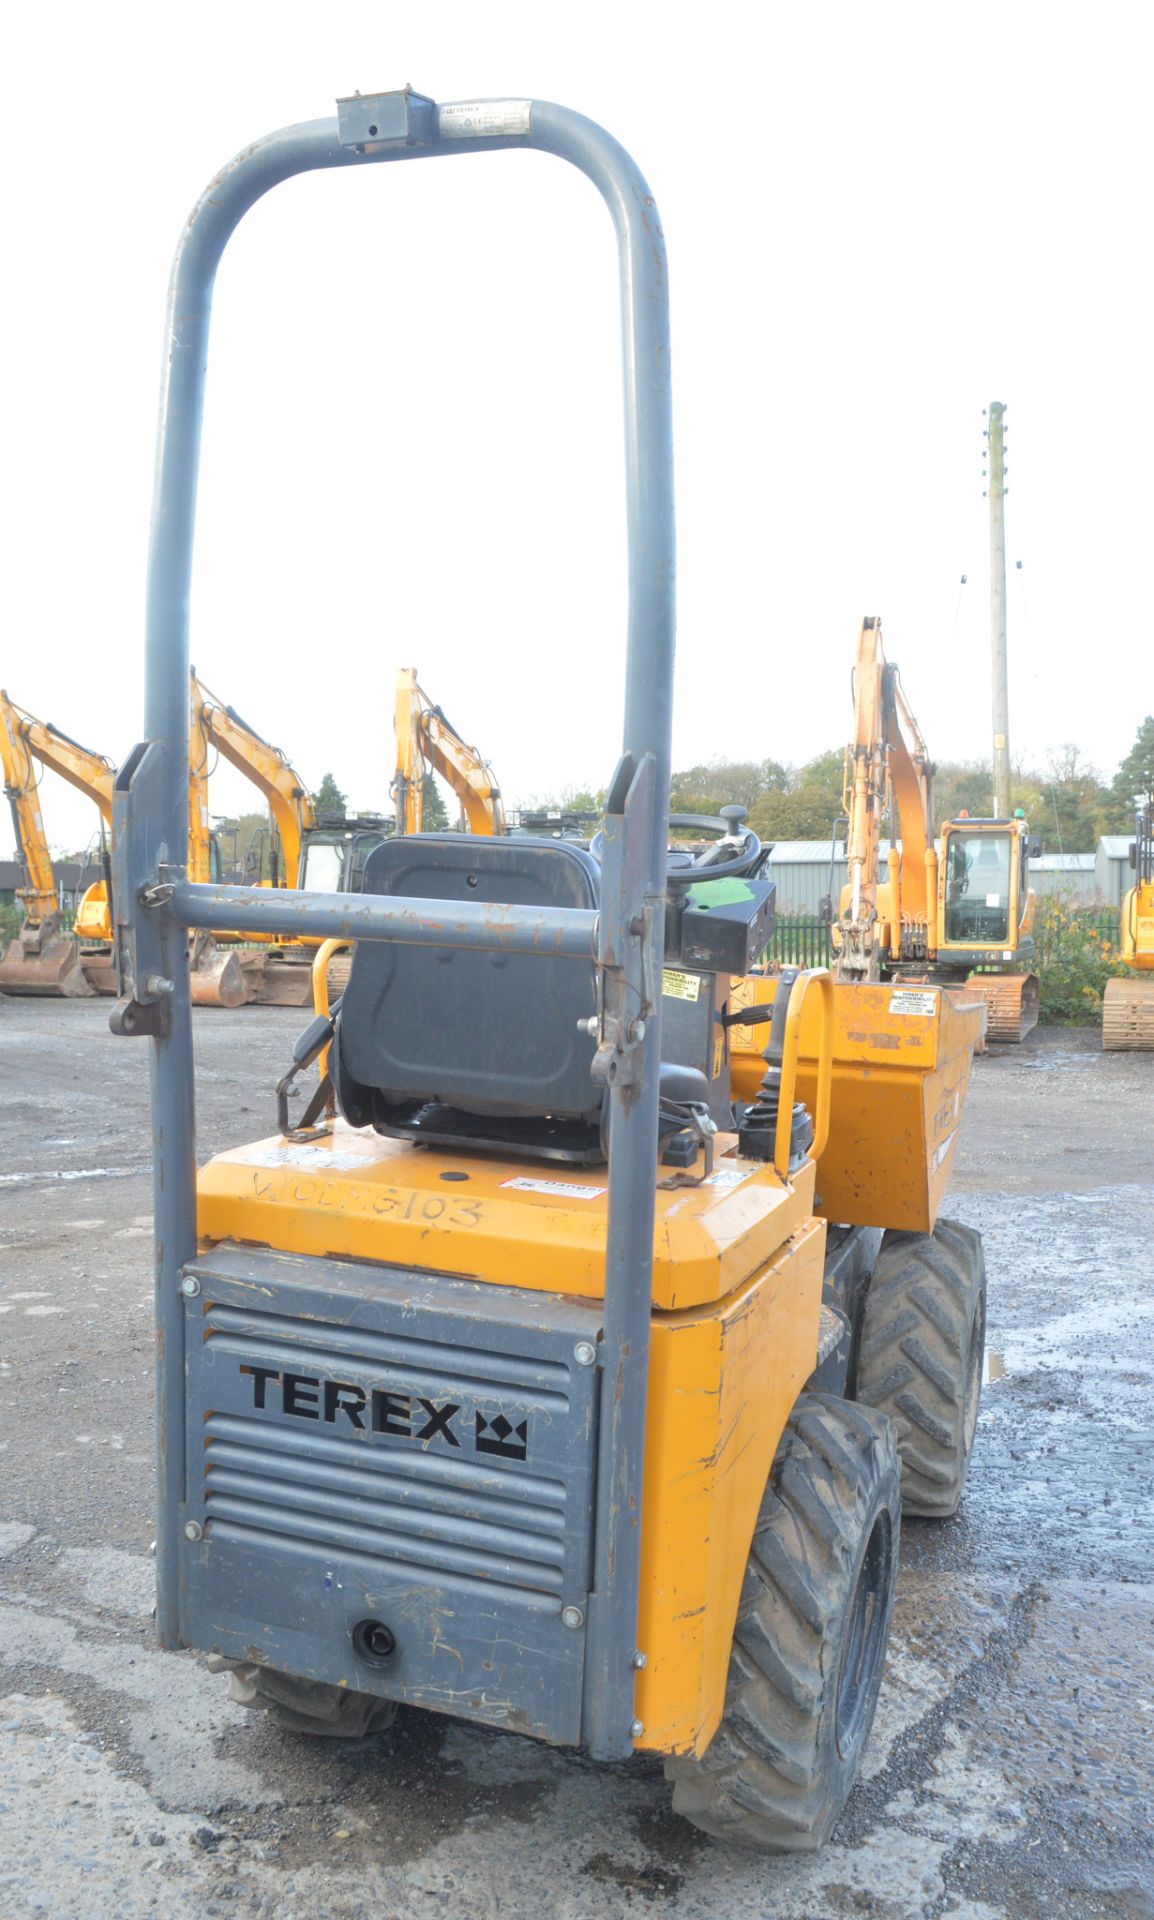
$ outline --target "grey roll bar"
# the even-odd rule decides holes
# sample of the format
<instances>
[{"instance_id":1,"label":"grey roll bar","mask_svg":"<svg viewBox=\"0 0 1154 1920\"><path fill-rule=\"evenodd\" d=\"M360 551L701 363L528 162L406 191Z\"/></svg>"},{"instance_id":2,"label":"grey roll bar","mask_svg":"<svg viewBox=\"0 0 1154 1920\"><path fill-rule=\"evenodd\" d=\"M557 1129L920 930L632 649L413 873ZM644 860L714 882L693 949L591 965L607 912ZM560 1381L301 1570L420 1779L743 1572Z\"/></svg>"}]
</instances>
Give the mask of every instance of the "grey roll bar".
<instances>
[{"instance_id":1,"label":"grey roll bar","mask_svg":"<svg viewBox=\"0 0 1154 1920\"><path fill-rule=\"evenodd\" d=\"M187 928L223 926L249 932L312 933L573 954L595 952L600 970L600 1042L593 1071L611 1090L611 1128L594 1587L587 1624L584 1731L595 1757L620 1758L632 1751L640 1543L656 1159L660 996L674 650L674 527L667 271L658 211L641 174L621 146L589 119L553 104L518 100L439 104L407 89L339 101L337 117L286 127L246 147L211 183L183 229L170 284L148 571L146 737L118 774L114 803L116 936L122 998L113 1017L114 1031L151 1036L157 1323L158 1457L157 1624L162 1645L182 1645L179 1570L184 1482L184 1323L180 1291L183 1265L196 1254L193 1064ZM299 173L507 148L550 152L585 172L607 203L617 233L623 353L629 591L623 755L609 793L601 913L460 908L445 903L194 885L187 882L189 602L201 423L212 292L222 250L246 211L271 188Z\"/></svg>"}]
</instances>

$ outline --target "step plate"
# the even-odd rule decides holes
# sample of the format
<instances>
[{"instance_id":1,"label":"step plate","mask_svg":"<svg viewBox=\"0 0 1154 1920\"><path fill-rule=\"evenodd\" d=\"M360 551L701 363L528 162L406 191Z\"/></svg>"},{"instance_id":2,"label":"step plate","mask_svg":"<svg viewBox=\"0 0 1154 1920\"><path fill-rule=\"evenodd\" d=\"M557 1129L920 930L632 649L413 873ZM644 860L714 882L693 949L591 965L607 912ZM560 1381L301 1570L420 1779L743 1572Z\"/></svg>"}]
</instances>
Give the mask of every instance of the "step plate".
<instances>
[{"instance_id":1,"label":"step plate","mask_svg":"<svg viewBox=\"0 0 1154 1920\"><path fill-rule=\"evenodd\" d=\"M585 1629L589 1600L600 1367L579 1364L574 1348L599 1342L600 1306L399 1269L221 1246L184 1270L199 1288L187 1304L187 1500L184 1515L183 1638L196 1647L569 1744L580 1740ZM367 1658L355 1630L365 1620L384 1624L396 1649L378 1665Z\"/></svg>"}]
</instances>

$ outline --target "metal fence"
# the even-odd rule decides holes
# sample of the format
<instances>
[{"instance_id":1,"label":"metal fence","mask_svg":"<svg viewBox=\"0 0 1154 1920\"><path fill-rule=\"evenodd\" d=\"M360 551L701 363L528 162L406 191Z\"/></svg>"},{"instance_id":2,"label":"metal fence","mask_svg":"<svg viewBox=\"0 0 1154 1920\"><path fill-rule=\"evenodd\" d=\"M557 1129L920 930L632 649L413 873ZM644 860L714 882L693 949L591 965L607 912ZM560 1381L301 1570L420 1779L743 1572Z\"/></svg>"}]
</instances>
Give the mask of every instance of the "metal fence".
<instances>
[{"instance_id":1,"label":"metal fence","mask_svg":"<svg viewBox=\"0 0 1154 1920\"><path fill-rule=\"evenodd\" d=\"M1036 964L1040 971L1061 964L1064 952L1085 945L1088 936L1093 936L1113 955L1119 954L1121 942L1121 907L1081 909L1066 902L1053 900L1040 904L1035 919Z\"/></svg>"},{"instance_id":2,"label":"metal fence","mask_svg":"<svg viewBox=\"0 0 1154 1920\"><path fill-rule=\"evenodd\" d=\"M767 953L770 961L804 968L829 966L831 959L830 929L827 922L815 915L779 914L775 919L772 936Z\"/></svg>"},{"instance_id":3,"label":"metal fence","mask_svg":"<svg viewBox=\"0 0 1154 1920\"><path fill-rule=\"evenodd\" d=\"M1035 923L1036 963L1039 969L1059 964L1064 949L1083 944L1088 935L1096 936L1113 954L1119 952L1121 935L1121 912L1119 908L1083 908L1057 899L1039 903ZM767 956L771 962L804 967L829 966L832 955L829 925L815 915L781 913L776 917Z\"/></svg>"}]
</instances>

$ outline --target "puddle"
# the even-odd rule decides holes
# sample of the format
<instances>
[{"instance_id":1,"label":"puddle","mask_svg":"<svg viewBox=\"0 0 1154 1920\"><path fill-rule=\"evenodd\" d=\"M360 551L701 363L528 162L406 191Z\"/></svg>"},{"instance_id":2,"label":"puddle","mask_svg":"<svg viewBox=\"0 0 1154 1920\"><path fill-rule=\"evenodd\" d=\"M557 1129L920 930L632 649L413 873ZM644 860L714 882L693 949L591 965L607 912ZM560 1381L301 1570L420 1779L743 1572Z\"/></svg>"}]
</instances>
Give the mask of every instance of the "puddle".
<instances>
[{"instance_id":1,"label":"puddle","mask_svg":"<svg viewBox=\"0 0 1154 1920\"><path fill-rule=\"evenodd\" d=\"M64 1170L56 1169L0 1174L0 1185L28 1185L54 1181L67 1182L107 1178L111 1179L131 1177L151 1173L152 1169L151 1162L142 1165L114 1168Z\"/></svg>"}]
</instances>

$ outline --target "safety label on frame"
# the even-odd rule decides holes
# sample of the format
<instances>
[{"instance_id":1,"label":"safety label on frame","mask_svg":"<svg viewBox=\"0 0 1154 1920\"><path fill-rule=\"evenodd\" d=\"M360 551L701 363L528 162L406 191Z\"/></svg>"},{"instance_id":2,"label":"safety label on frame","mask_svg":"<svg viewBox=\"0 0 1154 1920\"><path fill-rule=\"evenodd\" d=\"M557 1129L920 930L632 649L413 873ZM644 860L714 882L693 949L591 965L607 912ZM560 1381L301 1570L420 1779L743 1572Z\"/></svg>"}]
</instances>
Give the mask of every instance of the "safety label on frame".
<instances>
[{"instance_id":1,"label":"safety label on frame","mask_svg":"<svg viewBox=\"0 0 1154 1920\"><path fill-rule=\"evenodd\" d=\"M518 1177L501 1182L501 1188L522 1191L535 1192L572 1199L591 1200L596 1199L608 1190L604 1187Z\"/></svg>"},{"instance_id":2,"label":"safety label on frame","mask_svg":"<svg viewBox=\"0 0 1154 1920\"><path fill-rule=\"evenodd\" d=\"M899 989L892 994L889 1003L889 1013L894 1014L931 1016L935 1013L938 1003L938 997L935 991L921 991L909 989Z\"/></svg>"},{"instance_id":3,"label":"safety label on frame","mask_svg":"<svg viewBox=\"0 0 1154 1920\"><path fill-rule=\"evenodd\" d=\"M695 1002L699 999L701 988L701 976L671 969L665 969L663 973L663 996Z\"/></svg>"}]
</instances>

